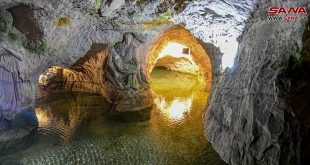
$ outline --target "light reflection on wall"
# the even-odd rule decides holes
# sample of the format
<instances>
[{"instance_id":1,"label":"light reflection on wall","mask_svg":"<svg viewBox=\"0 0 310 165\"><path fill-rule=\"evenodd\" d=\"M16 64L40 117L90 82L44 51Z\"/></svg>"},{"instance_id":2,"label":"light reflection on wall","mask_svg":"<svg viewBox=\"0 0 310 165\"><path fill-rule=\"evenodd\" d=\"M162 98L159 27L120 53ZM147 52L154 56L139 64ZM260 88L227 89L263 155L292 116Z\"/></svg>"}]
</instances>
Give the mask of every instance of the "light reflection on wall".
<instances>
[{"instance_id":1,"label":"light reflection on wall","mask_svg":"<svg viewBox=\"0 0 310 165\"><path fill-rule=\"evenodd\" d=\"M172 120L178 121L182 121L182 120L187 113L191 110L192 102L192 98L180 98L176 97L172 102L167 102L165 98L163 97L159 97L154 100L156 106L161 112L164 116Z\"/></svg>"}]
</instances>

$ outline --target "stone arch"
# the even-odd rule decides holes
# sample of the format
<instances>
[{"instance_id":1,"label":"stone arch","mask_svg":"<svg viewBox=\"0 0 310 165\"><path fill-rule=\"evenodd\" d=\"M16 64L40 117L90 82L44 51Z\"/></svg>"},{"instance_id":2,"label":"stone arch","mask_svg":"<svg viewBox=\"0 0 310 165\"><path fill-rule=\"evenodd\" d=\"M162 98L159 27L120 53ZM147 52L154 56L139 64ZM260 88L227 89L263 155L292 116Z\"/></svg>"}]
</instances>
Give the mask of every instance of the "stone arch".
<instances>
[{"instance_id":1,"label":"stone arch","mask_svg":"<svg viewBox=\"0 0 310 165\"><path fill-rule=\"evenodd\" d=\"M190 31L179 25L178 25L171 27L166 30L163 32L153 41L152 46L147 54L146 70L146 74L149 78L151 73L156 64L159 59L160 52L167 46L169 42L172 42L184 45L190 49L191 55L194 62L198 65L200 72L197 76L201 77L203 82L208 85L211 85L213 72L213 68L212 63L208 54L206 50L206 45L204 45L197 39L192 35Z\"/></svg>"}]
</instances>

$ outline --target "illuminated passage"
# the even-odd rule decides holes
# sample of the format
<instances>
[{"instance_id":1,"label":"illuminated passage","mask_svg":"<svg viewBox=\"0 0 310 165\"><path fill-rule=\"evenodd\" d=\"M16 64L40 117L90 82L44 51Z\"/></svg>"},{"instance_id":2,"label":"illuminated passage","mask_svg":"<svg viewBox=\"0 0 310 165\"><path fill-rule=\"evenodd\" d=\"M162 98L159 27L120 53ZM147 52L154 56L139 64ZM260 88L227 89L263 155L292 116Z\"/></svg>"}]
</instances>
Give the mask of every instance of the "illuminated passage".
<instances>
[{"instance_id":1,"label":"illuminated passage","mask_svg":"<svg viewBox=\"0 0 310 165\"><path fill-rule=\"evenodd\" d=\"M154 68L159 66L167 68L169 70L196 75L201 83L208 85L211 85L212 79L212 67L210 58L206 51L199 41L187 30L180 26L176 26L169 29L162 34L155 40L153 46L148 54L147 71L149 75L152 72Z\"/></svg>"}]
</instances>

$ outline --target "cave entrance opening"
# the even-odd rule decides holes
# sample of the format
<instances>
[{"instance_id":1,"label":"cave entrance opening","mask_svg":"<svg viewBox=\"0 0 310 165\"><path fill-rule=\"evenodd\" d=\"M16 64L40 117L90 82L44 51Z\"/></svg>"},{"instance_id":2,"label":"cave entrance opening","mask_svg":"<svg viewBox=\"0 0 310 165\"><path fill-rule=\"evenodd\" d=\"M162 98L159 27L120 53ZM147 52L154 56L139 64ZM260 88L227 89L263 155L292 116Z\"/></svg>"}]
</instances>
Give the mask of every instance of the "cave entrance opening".
<instances>
[{"instance_id":1,"label":"cave entrance opening","mask_svg":"<svg viewBox=\"0 0 310 165\"><path fill-rule=\"evenodd\" d=\"M212 78L212 68L210 59L207 53L198 40L187 30L181 26L175 26L162 33L155 41L149 55L148 66L149 78L151 82L151 88L154 94L154 99L155 107L169 120L175 122L182 122L187 121L186 117L193 114L200 116L203 114L211 86ZM204 123L200 121L197 125Z\"/></svg>"}]
</instances>

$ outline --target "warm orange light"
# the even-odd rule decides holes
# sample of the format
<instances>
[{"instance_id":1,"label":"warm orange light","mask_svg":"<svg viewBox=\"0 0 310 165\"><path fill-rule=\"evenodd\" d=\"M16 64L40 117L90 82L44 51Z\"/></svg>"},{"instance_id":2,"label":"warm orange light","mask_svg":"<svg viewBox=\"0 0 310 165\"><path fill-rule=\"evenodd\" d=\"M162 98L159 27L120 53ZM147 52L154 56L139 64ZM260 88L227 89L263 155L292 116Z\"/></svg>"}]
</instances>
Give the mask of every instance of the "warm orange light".
<instances>
[{"instance_id":1,"label":"warm orange light","mask_svg":"<svg viewBox=\"0 0 310 165\"><path fill-rule=\"evenodd\" d=\"M192 104L192 98L180 99L182 98L175 98L170 104L166 102L165 98L161 97L158 98L154 100L155 104L159 110L163 113L163 115L169 118L170 119L180 121L184 118L185 114L189 112L191 108Z\"/></svg>"},{"instance_id":2,"label":"warm orange light","mask_svg":"<svg viewBox=\"0 0 310 165\"><path fill-rule=\"evenodd\" d=\"M49 122L48 116L47 115L44 111L44 110L40 108L36 108L35 113L36 111L36 115L39 123L39 126L43 126L48 124Z\"/></svg>"}]
</instances>

